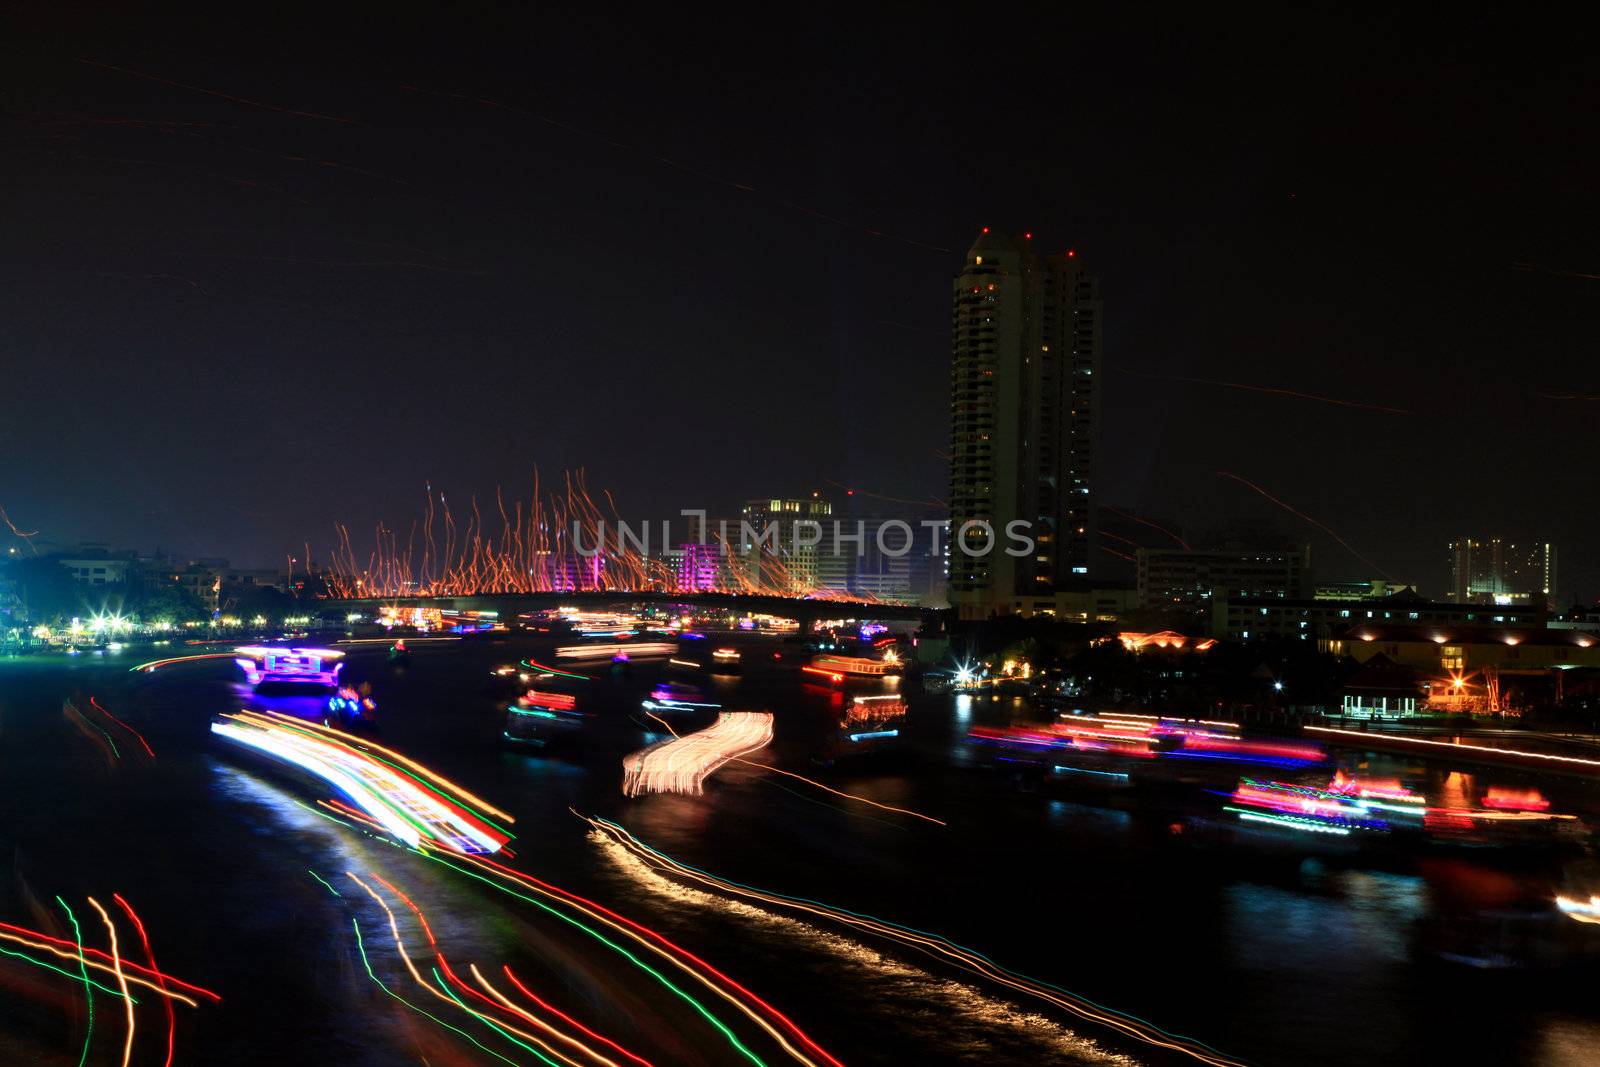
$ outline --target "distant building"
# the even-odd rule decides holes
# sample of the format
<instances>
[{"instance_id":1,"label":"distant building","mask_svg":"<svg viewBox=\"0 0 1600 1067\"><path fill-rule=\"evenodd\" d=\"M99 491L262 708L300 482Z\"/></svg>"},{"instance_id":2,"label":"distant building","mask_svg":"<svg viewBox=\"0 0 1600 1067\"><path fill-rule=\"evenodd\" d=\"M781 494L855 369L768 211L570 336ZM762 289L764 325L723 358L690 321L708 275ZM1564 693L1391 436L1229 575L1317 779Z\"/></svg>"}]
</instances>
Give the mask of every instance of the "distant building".
<instances>
[{"instance_id":1,"label":"distant building","mask_svg":"<svg viewBox=\"0 0 1600 1067\"><path fill-rule=\"evenodd\" d=\"M1519 626L1465 626L1362 623L1350 628L1343 636L1322 643L1325 650L1339 656L1350 656L1363 663L1380 654L1396 664L1436 677L1461 677L1488 669L1498 675L1537 673L1577 667L1600 668L1600 633Z\"/></svg>"},{"instance_id":2,"label":"distant building","mask_svg":"<svg viewBox=\"0 0 1600 1067\"><path fill-rule=\"evenodd\" d=\"M766 498L750 501L744 506L737 534L736 551L744 566L746 577L753 585L770 591L801 596L820 587L818 560L821 537L831 537L832 505L815 493L809 498ZM730 527L730 540L736 532Z\"/></svg>"},{"instance_id":3,"label":"distant building","mask_svg":"<svg viewBox=\"0 0 1600 1067\"><path fill-rule=\"evenodd\" d=\"M1379 601L1365 600L1296 599L1270 596L1233 596L1218 598L1213 602L1210 631L1213 636L1234 640L1292 637L1312 641L1332 639L1357 624L1435 625L1453 627L1542 627L1546 621L1543 609L1535 606L1489 606L1426 601L1410 592L1401 592Z\"/></svg>"},{"instance_id":4,"label":"distant building","mask_svg":"<svg viewBox=\"0 0 1600 1067\"><path fill-rule=\"evenodd\" d=\"M1314 598L1320 600L1381 600L1398 593L1407 592L1420 595L1420 591L1412 584L1384 579L1369 579L1356 581L1332 582L1318 582L1315 587Z\"/></svg>"},{"instance_id":5,"label":"distant building","mask_svg":"<svg viewBox=\"0 0 1600 1067\"><path fill-rule=\"evenodd\" d=\"M131 558L91 558L87 559L63 558L59 562L79 583L93 586L120 585L126 582L131 571L137 571L137 560Z\"/></svg>"},{"instance_id":6,"label":"distant building","mask_svg":"<svg viewBox=\"0 0 1600 1067\"><path fill-rule=\"evenodd\" d=\"M1169 548L1139 548L1136 553L1137 590L1140 604L1147 609L1191 613L1203 617L1211 615L1214 605L1232 597L1299 599L1306 595L1310 566L1310 546L1295 548L1226 547L1199 549Z\"/></svg>"},{"instance_id":7,"label":"distant building","mask_svg":"<svg viewBox=\"0 0 1600 1067\"><path fill-rule=\"evenodd\" d=\"M224 568L227 561L199 562L195 561L166 575L182 589L193 596L207 611L214 612L219 608L221 588L220 568L212 564L221 563Z\"/></svg>"},{"instance_id":8,"label":"distant building","mask_svg":"<svg viewBox=\"0 0 1600 1067\"><path fill-rule=\"evenodd\" d=\"M1073 250L1041 258L1032 249L1031 235L1013 236L985 230L970 249L954 282L952 303L950 553L947 595L963 619L1013 611L1015 604L1088 580L1095 541L1093 479L1098 422L1102 316L1099 281L1083 269ZM1022 523L1035 548L1021 557L1006 554L1010 524Z\"/></svg>"},{"instance_id":9,"label":"distant building","mask_svg":"<svg viewBox=\"0 0 1600 1067\"><path fill-rule=\"evenodd\" d=\"M674 553L675 575L678 590L686 592L706 592L717 591L720 587L722 545L715 543L690 542L683 545Z\"/></svg>"},{"instance_id":10,"label":"distant building","mask_svg":"<svg viewBox=\"0 0 1600 1067\"><path fill-rule=\"evenodd\" d=\"M1497 538L1482 540L1463 538L1450 543L1451 587L1448 597L1460 603L1501 604L1534 604L1553 610L1556 605L1556 552L1552 544L1539 542L1513 542Z\"/></svg>"}]
</instances>

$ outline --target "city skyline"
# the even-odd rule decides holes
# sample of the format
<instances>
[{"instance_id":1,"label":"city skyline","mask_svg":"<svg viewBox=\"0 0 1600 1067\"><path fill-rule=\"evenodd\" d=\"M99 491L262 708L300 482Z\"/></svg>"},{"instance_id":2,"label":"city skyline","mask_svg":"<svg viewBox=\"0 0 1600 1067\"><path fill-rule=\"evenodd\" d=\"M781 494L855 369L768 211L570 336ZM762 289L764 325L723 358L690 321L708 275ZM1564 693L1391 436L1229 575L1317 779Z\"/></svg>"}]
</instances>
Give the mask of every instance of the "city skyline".
<instances>
[{"instance_id":1,"label":"city skyline","mask_svg":"<svg viewBox=\"0 0 1600 1067\"><path fill-rule=\"evenodd\" d=\"M21 526L61 541L100 539L262 563L415 513L429 484L460 501L581 465L635 515L836 483L897 498L944 498L949 278L978 228L1034 233L1042 248L1078 247L1116 297L1107 330L1100 497L1109 504L1203 528L1264 516L1311 540L1329 577L1376 576L1326 532L1219 472L1240 476L1330 529L1389 575L1442 584L1440 546L1466 528L1563 545L1562 583L1572 597L1600 594L1600 563L1553 454L1590 459L1587 342L1596 325L1583 154L1564 118L1572 64L1467 33L1448 48L1413 54L1422 26L1317 19L1280 60L1241 39L1086 24L1082 73L1116 109L1081 109L1070 140L1037 136L1046 68L1019 64L1025 102L1012 114L949 93L968 41L936 34L915 57L877 46L886 30L840 43L815 26L756 58L711 35L675 54L719 57L716 78L687 72L661 97L629 90L675 35L637 23L598 70L506 15L505 36L537 55L532 83L500 78L481 56L348 53L336 24L320 44L255 38L214 53L189 46L207 27L33 13L31 46L9 64L21 86L4 135L16 161L4 300L9 352L0 448L49 448L51 465L7 463L0 502ZM674 442L674 463L640 463L646 441ZM1177 105L1158 82L1203 84L1209 91ZM470 413L472 432L442 434L450 412ZM1422 72L1431 94L1393 92ZM723 78L773 91L731 95ZM1423 460L1448 438L1448 462ZM438 145L425 130L462 130Z\"/></svg>"}]
</instances>

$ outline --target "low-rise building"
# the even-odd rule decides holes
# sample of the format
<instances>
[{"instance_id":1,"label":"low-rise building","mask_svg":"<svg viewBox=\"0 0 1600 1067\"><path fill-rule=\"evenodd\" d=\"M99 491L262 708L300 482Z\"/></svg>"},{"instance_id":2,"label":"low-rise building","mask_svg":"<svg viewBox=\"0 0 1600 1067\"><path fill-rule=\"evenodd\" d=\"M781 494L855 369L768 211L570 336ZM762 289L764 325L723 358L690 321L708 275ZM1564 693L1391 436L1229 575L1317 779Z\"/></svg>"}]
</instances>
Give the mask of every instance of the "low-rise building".
<instances>
[{"instance_id":1,"label":"low-rise building","mask_svg":"<svg viewBox=\"0 0 1600 1067\"><path fill-rule=\"evenodd\" d=\"M1211 635L1232 640L1291 637L1315 642L1336 637L1357 624L1391 625L1434 625L1456 627L1543 627L1546 615L1541 607L1529 605L1509 606L1429 602L1409 592L1398 593L1379 601L1367 600L1294 599L1256 596L1232 596L1215 600L1212 606Z\"/></svg>"},{"instance_id":2,"label":"low-rise building","mask_svg":"<svg viewBox=\"0 0 1600 1067\"><path fill-rule=\"evenodd\" d=\"M59 564L68 571L80 583L93 586L120 585L126 582L130 570L136 562L130 559L93 558L91 559L62 559Z\"/></svg>"},{"instance_id":3,"label":"low-rise building","mask_svg":"<svg viewBox=\"0 0 1600 1067\"><path fill-rule=\"evenodd\" d=\"M1600 667L1600 633L1521 626L1429 625L1364 622L1352 626L1343 634L1321 644L1326 651L1364 663L1381 654L1394 663L1420 671L1433 678L1449 679L1488 669L1500 674L1537 673L1560 669Z\"/></svg>"}]
</instances>

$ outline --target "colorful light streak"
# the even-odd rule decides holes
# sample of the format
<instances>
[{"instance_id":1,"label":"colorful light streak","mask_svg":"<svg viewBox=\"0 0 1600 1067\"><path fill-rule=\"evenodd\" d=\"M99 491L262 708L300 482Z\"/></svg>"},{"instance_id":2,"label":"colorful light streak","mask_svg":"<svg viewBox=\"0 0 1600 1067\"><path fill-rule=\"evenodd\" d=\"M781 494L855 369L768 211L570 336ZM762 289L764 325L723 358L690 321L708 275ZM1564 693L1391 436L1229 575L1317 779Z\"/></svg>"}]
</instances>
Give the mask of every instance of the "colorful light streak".
<instances>
[{"instance_id":1,"label":"colorful light streak","mask_svg":"<svg viewBox=\"0 0 1600 1067\"><path fill-rule=\"evenodd\" d=\"M1600 760L1486 746L1461 744L1456 742L1443 742L1392 734L1383 734L1380 739L1387 744L1391 742L1449 749L1462 753L1515 757L1585 767L1600 768ZM1347 736L1370 742L1380 737L1367 732L1315 726L1305 726L1307 732Z\"/></svg>"},{"instance_id":2,"label":"colorful light streak","mask_svg":"<svg viewBox=\"0 0 1600 1067\"><path fill-rule=\"evenodd\" d=\"M911 816L941 826L949 825L944 821L916 811L881 803L859 795L847 793L815 780L775 766L751 760L742 756L734 756L731 761L737 762L798 780L830 794L858 802L887 811ZM670 724L656 716L651 715L672 734L675 740L681 739ZM690 734L691 738L698 735Z\"/></svg>"},{"instance_id":3,"label":"colorful light streak","mask_svg":"<svg viewBox=\"0 0 1600 1067\"><path fill-rule=\"evenodd\" d=\"M1139 1041L1184 1054L1215 1067L1243 1067L1240 1063L1194 1039L1170 1034L1142 1020L1105 1007L1062 988L998 965L982 954L937 935L808 899L751 887L684 864L640 841L621 825L599 817L585 818L600 840L614 844L658 874L666 874L713 889L717 894L802 913L844 926L854 931L888 939L1015 992L1035 997L1082 1018L1108 1027Z\"/></svg>"},{"instance_id":4,"label":"colorful light streak","mask_svg":"<svg viewBox=\"0 0 1600 1067\"><path fill-rule=\"evenodd\" d=\"M496 852L506 844L511 835L465 807L456 794L510 823L511 818L394 751L327 727L279 715L242 712L212 724L212 733L306 771L327 782L395 838L415 848L424 842L455 852ZM377 752L401 762L397 763L379 757Z\"/></svg>"},{"instance_id":5,"label":"colorful light streak","mask_svg":"<svg viewBox=\"0 0 1600 1067\"><path fill-rule=\"evenodd\" d=\"M161 668L183 663L197 662L215 659L232 659L236 656L234 652L220 652L171 657L150 661L130 668L130 673L153 673Z\"/></svg>"},{"instance_id":6,"label":"colorful light streak","mask_svg":"<svg viewBox=\"0 0 1600 1067\"><path fill-rule=\"evenodd\" d=\"M1302 829L1322 829L1347 835L1353 829L1387 831L1387 823L1373 817L1370 802L1320 790L1279 782L1262 782L1247 778L1241 781L1231 797L1235 804L1224 809L1239 814L1244 821L1274 822Z\"/></svg>"},{"instance_id":7,"label":"colorful light streak","mask_svg":"<svg viewBox=\"0 0 1600 1067\"><path fill-rule=\"evenodd\" d=\"M484 982L484 987L498 998L493 1000L464 981L451 969L425 916L413 901L390 883L374 874L369 876L400 899L414 914L438 964L432 971L437 984L425 980L406 949L395 914L386 899L364 880L351 871L345 874L383 909L400 959L415 982L436 999L452 1004L543 1062L558 1067L557 1061L576 1067L583 1067L546 1040L524 1029L504 1017L508 1015L519 1022L532 1023L550 1037L574 1048L607 1067L620 1067L616 1061L513 1003ZM473 1008L461 999L456 990L488 1005L493 1013ZM481 976L473 966L472 973L482 982ZM639 1062L649 1064L644 1059L627 1054Z\"/></svg>"},{"instance_id":8,"label":"colorful light streak","mask_svg":"<svg viewBox=\"0 0 1600 1067\"><path fill-rule=\"evenodd\" d=\"M540 691L529 689L517 702L517 708L538 708L558 710L575 710L577 703L575 695L557 692Z\"/></svg>"},{"instance_id":9,"label":"colorful light streak","mask_svg":"<svg viewBox=\"0 0 1600 1067\"><path fill-rule=\"evenodd\" d=\"M900 666L897 659L876 659L825 654L816 656L813 660L811 666L839 675L846 675L866 677L881 677L887 674L897 673Z\"/></svg>"},{"instance_id":10,"label":"colorful light streak","mask_svg":"<svg viewBox=\"0 0 1600 1067\"><path fill-rule=\"evenodd\" d=\"M199 996L215 1003L222 999L217 994L167 975L156 968L148 934L137 914L119 893L112 897L135 927L147 961L144 965L123 956L119 932L110 912L93 896L86 898L106 929L110 951L87 947L79 920L64 898L54 897L72 927L73 939L68 940L7 923L0 923L0 940L75 964L72 971L24 952L0 948L0 955L38 967L81 984L85 996L86 1022L79 1064L87 1064L95 1044L97 1014L93 994L97 991L121 1003L125 1026L119 1046L122 1067L131 1065L138 1022L136 1007L143 1003L134 993L134 987L156 994L164 1006L167 1028L165 1065L171 1066L175 1040L174 1001L197 1008ZM91 968L107 981L97 981L91 974Z\"/></svg>"},{"instance_id":11,"label":"colorful light streak","mask_svg":"<svg viewBox=\"0 0 1600 1067\"><path fill-rule=\"evenodd\" d=\"M1600 924L1600 895L1591 895L1587 901L1560 896L1554 898L1558 909L1572 919L1579 922L1589 924Z\"/></svg>"},{"instance_id":12,"label":"colorful light streak","mask_svg":"<svg viewBox=\"0 0 1600 1067\"><path fill-rule=\"evenodd\" d=\"M566 671L556 667L544 665L530 659L520 660L520 665L530 670L550 675L581 681L590 681L589 676Z\"/></svg>"},{"instance_id":13,"label":"colorful light streak","mask_svg":"<svg viewBox=\"0 0 1600 1067\"><path fill-rule=\"evenodd\" d=\"M1491 787L1481 801L1486 808L1508 811L1543 812L1550 808L1550 801L1537 790L1519 790Z\"/></svg>"},{"instance_id":14,"label":"colorful light streak","mask_svg":"<svg viewBox=\"0 0 1600 1067\"><path fill-rule=\"evenodd\" d=\"M776 1041L795 1060L809 1067L843 1066L779 1010L709 963L650 929L602 905L480 855L444 851L425 841L411 852L521 901L576 929L620 955L689 1006L719 1032L740 1055L759 1066L767 1063L701 1002L630 948L567 912L568 908L670 964L740 1011ZM467 1033L410 1003L383 984L373 970L358 920L352 922L367 975L393 998L463 1037L500 1060L506 1060ZM348 828L353 825L327 813L316 813ZM436 975L436 985L449 996L450 991Z\"/></svg>"},{"instance_id":15,"label":"colorful light streak","mask_svg":"<svg viewBox=\"0 0 1600 1067\"><path fill-rule=\"evenodd\" d=\"M99 704L95 697L91 694L90 699L91 707L102 714L125 731L132 734L152 760L155 758L155 753L142 734L113 714L103 706Z\"/></svg>"},{"instance_id":16,"label":"colorful light streak","mask_svg":"<svg viewBox=\"0 0 1600 1067\"><path fill-rule=\"evenodd\" d=\"M764 747L771 741L773 717L770 712L721 712L709 728L647 747L624 758L623 793L631 798L646 792L669 792L701 796L705 779L729 761Z\"/></svg>"},{"instance_id":17,"label":"colorful light streak","mask_svg":"<svg viewBox=\"0 0 1600 1067\"><path fill-rule=\"evenodd\" d=\"M608 658L618 654L630 656L669 656L676 651L676 644L668 642L619 642L588 644L558 647L555 651L557 658L588 659Z\"/></svg>"}]
</instances>

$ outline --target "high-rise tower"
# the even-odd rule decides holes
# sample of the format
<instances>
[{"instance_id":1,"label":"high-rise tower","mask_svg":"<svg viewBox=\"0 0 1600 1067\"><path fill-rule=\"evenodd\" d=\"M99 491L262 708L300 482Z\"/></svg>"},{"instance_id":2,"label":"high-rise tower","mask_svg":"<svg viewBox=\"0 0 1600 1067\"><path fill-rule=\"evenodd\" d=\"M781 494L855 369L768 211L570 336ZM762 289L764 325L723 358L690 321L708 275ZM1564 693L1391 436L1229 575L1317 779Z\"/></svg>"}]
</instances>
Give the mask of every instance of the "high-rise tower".
<instances>
[{"instance_id":1,"label":"high-rise tower","mask_svg":"<svg viewBox=\"0 0 1600 1067\"><path fill-rule=\"evenodd\" d=\"M1042 257L1033 253L1031 235L1015 236L983 230L954 281L951 392L950 600L964 618L980 618L996 612L1033 612L1059 588L1088 580L1095 537L1093 473L1098 425L1101 303L1097 278L1083 270L1074 250ZM1021 557L1006 553L1022 544L1006 535L1016 521L1035 548Z\"/></svg>"}]
</instances>

